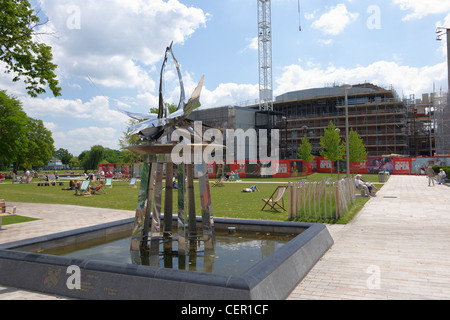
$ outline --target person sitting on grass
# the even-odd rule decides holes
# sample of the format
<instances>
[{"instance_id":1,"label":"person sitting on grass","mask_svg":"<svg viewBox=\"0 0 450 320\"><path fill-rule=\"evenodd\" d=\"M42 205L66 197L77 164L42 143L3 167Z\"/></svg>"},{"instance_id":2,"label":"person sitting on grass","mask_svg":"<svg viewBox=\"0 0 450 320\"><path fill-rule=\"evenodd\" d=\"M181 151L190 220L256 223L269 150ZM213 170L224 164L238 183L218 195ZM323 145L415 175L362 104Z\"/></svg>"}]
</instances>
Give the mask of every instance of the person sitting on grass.
<instances>
[{"instance_id":1,"label":"person sitting on grass","mask_svg":"<svg viewBox=\"0 0 450 320\"><path fill-rule=\"evenodd\" d=\"M77 180L71 180L69 183L69 187L67 188L62 188L62 190L75 190L77 186Z\"/></svg>"}]
</instances>

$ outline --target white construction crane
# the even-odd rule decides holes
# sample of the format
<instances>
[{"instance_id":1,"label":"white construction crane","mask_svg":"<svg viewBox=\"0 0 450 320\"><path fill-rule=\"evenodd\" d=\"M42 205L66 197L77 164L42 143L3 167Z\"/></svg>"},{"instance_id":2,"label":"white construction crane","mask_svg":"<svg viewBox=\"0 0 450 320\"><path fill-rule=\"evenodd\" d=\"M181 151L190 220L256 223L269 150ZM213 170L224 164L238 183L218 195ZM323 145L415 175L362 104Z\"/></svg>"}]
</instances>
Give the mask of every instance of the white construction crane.
<instances>
[{"instance_id":1,"label":"white construction crane","mask_svg":"<svg viewBox=\"0 0 450 320\"><path fill-rule=\"evenodd\" d=\"M271 16L271 0L257 0L258 12L258 44L259 66L259 110L273 110L273 96L272 59L272 39ZM298 0L299 31L302 31L301 26L300 0Z\"/></svg>"},{"instance_id":2,"label":"white construction crane","mask_svg":"<svg viewBox=\"0 0 450 320\"><path fill-rule=\"evenodd\" d=\"M272 40L271 17L271 0L257 0L258 4L258 43L259 65L259 110L273 110L273 92L272 85L273 87L272 70Z\"/></svg>"}]
</instances>

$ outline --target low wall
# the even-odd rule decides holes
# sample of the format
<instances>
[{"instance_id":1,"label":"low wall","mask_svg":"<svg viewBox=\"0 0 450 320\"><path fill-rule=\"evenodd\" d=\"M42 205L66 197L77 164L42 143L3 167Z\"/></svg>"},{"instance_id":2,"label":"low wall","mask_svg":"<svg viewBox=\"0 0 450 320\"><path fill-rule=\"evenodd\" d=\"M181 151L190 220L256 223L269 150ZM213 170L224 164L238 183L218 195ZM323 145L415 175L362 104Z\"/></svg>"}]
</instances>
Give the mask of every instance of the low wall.
<instances>
[{"instance_id":1,"label":"low wall","mask_svg":"<svg viewBox=\"0 0 450 320\"><path fill-rule=\"evenodd\" d=\"M286 231L303 230L299 235L240 276L227 276L207 273L168 269L148 266L116 263L101 261L76 259L21 251L28 248L50 247L75 241L83 241L95 235L108 234L114 229L130 228L134 219L128 219L123 221L6 244L0 245L0 284L45 293L81 299L120 299L139 300L143 299L184 300L239 300L284 299L307 274L316 263L333 244L333 240L326 227L321 224L224 219L216 218L215 223L218 227L233 226L238 230L253 229ZM71 269L74 265L79 268L81 275L81 289L70 289Z\"/></svg>"}]
</instances>

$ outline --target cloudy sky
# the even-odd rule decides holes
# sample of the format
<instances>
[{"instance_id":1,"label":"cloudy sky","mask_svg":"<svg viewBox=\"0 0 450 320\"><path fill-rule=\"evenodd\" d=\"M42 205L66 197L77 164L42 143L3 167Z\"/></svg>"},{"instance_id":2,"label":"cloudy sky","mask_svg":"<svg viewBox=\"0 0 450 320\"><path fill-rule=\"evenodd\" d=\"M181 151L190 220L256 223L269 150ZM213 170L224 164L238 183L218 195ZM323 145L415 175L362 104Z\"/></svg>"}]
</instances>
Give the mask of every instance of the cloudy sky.
<instances>
[{"instance_id":1,"label":"cloudy sky","mask_svg":"<svg viewBox=\"0 0 450 320\"><path fill-rule=\"evenodd\" d=\"M17 97L23 102L24 109L30 117L41 119L52 132L56 148L64 148L76 156L96 144L119 150L118 140L126 129L128 119L116 111L115 106L134 112L146 112L158 103L159 73L165 48L173 41L173 50L180 63L188 97L204 74L205 83L201 98L202 109L255 100L258 96L257 0L31 0L32 5L47 22L40 31L46 32L38 38L52 46L55 63L59 66L57 72L62 88L62 97L54 98L50 93L32 99L26 95L23 83L11 83L12 76L0 73L0 88ZM383 86L393 86L399 95L408 97L412 94L419 98L424 93L447 89L446 41L436 41L436 26L450 27L450 0L384 0L378 1L352 0L330 1L326 0L310 1L300 0L300 15L297 0L272 0L273 68L274 94L279 95L290 91L327 86L332 84L370 82ZM169 102L178 103L178 91L173 64L169 59L165 80L164 95Z\"/></svg>"}]
</instances>

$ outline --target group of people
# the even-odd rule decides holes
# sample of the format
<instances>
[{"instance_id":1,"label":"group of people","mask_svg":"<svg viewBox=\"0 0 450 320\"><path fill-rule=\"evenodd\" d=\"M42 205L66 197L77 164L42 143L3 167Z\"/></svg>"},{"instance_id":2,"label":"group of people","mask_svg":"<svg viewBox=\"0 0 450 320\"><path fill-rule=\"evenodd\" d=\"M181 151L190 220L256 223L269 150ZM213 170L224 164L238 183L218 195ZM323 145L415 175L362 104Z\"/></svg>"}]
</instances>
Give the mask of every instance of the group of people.
<instances>
[{"instance_id":1,"label":"group of people","mask_svg":"<svg viewBox=\"0 0 450 320\"><path fill-rule=\"evenodd\" d=\"M437 184L441 184L445 182L446 177L446 173L441 167L439 170L439 174L438 172L437 176L435 172L430 165L427 169L426 174L428 178L428 186L432 186L431 185L435 186L435 180ZM367 191L370 196L375 196L375 193L373 189L378 190L374 185L369 182L362 180L362 176L359 174L355 176L355 184L357 189Z\"/></svg>"},{"instance_id":2,"label":"group of people","mask_svg":"<svg viewBox=\"0 0 450 320\"><path fill-rule=\"evenodd\" d=\"M239 175L238 170L235 171L227 172L225 175L226 180L229 181L229 179L233 179L234 177L234 181L238 181L239 179Z\"/></svg>"},{"instance_id":3,"label":"group of people","mask_svg":"<svg viewBox=\"0 0 450 320\"><path fill-rule=\"evenodd\" d=\"M82 181L74 180L70 180L69 185L70 186L66 188L62 188L62 190L70 191L71 190L75 190L75 195L79 194L82 183ZM89 185L89 192L92 194L96 193L98 191L103 187L104 183L104 182L102 179L97 185L94 181L93 184L94 185Z\"/></svg>"},{"instance_id":4,"label":"group of people","mask_svg":"<svg viewBox=\"0 0 450 320\"><path fill-rule=\"evenodd\" d=\"M431 183L434 187L435 185L435 181L436 179L436 183L440 184L444 182L446 178L446 173L441 167L440 170L436 178L436 175L434 171L431 166L428 166L426 173L428 177L428 186L431 186Z\"/></svg>"}]
</instances>

